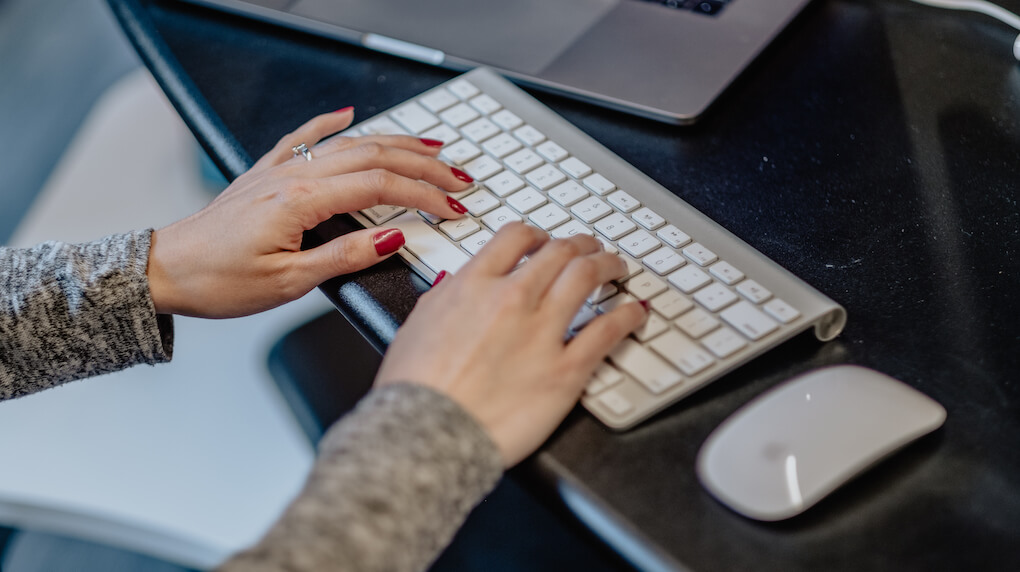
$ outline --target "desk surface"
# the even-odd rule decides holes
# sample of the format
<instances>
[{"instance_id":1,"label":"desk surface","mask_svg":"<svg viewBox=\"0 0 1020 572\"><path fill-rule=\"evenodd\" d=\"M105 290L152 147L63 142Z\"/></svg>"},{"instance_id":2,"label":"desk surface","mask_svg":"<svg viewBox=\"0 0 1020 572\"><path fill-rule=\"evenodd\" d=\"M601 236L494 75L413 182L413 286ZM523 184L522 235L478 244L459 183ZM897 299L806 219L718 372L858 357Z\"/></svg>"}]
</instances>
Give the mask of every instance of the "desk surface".
<instances>
[{"instance_id":1,"label":"desk surface","mask_svg":"<svg viewBox=\"0 0 1020 572\"><path fill-rule=\"evenodd\" d=\"M794 339L627 433L611 434L580 409L573 413L545 447L518 471L538 493L584 522L641 567L778 570L841 569L1020 568L1020 553L1012 545L1020 530L1020 390L1017 385L1020 302L1020 212L1016 203L1020 170L1020 68L1009 53L1016 32L981 16L933 10L905 2L818 0L811 5L694 127L672 127L536 92L548 105L710 217L847 308L850 320L842 337L824 345L807 336ZM109 0L126 31L183 116L225 171L235 176L286 132L314 114L353 104L364 119L453 76L450 72L168 1ZM740 405L794 374L836 362L862 364L895 376L940 401L949 411L946 426L869 472L800 517L776 525L749 521L720 506L699 486L694 473L695 454L708 434ZM398 261L327 283L322 290L379 347L383 347L426 285ZM316 230L320 240L345 231L349 223L341 216Z\"/></svg>"}]
</instances>

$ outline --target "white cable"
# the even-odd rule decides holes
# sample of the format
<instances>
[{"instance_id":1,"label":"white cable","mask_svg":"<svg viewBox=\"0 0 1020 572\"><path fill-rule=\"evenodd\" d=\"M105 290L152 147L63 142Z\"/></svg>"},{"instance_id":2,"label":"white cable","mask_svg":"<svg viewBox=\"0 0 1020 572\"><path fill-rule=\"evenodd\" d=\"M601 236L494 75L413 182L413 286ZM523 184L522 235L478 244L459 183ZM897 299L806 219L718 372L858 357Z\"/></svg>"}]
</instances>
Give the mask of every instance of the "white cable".
<instances>
[{"instance_id":1,"label":"white cable","mask_svg":"<svg viewBox=\"0 0 1020 572\"><path fill-rule=\"evenodd\" d=\"M981 13L997 19L1019 30L1020 30L1020 17L1001 7L984 0L912 0L917 3L939 8L970 11Z\"/></svg>"}]
</instances>

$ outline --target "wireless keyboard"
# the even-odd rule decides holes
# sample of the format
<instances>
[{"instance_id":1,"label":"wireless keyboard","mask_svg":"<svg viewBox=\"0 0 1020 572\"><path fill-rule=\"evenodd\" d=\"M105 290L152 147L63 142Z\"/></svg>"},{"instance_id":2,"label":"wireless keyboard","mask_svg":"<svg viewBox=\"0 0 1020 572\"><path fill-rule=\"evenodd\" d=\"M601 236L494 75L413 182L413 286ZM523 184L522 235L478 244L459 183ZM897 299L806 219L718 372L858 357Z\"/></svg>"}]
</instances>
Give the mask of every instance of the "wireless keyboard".
<instances>
[{"instance_id":1,"label":"wireless keyboard","mask_svg":"<svg viewBox=\"0 0 1020 572\"><path fill-rule=\"evenodd\" d=\"M347 130L344 135L407 134L444 141L441 158L467 172L477 182L471 189L454 195L470 212L463 219L443 220L428 213L392 206L379 206L352 214L366 228L381 226L401 228L407 243L398 253L423 277L431 282L442 269L455 274L507 222L524 221L561 238L583 233L598 237L609 252L617 253L627 262L628 276L594 291L571 325L574 333L598 314L635 299L649 300L651 311L647 322L613 350L587 387L581 403L611 429L627 429L742 364L810 327L823 342L837 336L845 324L846 310L739 239L496 73L481 67L441 85Z\"/></svg>"}]
</instances>

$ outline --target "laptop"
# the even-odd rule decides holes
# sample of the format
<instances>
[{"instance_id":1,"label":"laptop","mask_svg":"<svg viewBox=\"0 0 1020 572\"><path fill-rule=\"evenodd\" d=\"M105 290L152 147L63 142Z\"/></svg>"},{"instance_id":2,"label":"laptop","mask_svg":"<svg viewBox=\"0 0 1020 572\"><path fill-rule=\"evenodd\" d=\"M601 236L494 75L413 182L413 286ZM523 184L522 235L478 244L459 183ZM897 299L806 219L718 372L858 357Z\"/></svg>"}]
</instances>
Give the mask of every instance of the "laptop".
<instances>
[{"instance_id":1,"label":"laptop","mask_svg":"<svg viewBox=\"0 0 1020 572\"><path fill-rule=\"evenodd\" d=\"M564 94L593 103L669 123L684 124L695 122L723 91L806 4L806 0L521 0L186 0L460 71L485 64L521 84Z\"/></svg>"}]
</instances>

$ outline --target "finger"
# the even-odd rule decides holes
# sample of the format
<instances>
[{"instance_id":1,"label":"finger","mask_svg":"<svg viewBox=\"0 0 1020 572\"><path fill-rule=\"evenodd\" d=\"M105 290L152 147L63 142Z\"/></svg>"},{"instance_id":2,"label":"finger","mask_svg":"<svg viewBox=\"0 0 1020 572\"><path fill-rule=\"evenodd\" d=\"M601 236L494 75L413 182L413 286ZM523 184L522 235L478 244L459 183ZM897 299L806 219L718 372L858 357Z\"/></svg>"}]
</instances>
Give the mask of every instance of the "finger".
<instances>
[{"instance_id":1,"label":"finger","mask_svg":"<svg viewBox=\"0 0 1020 572\"><path fill-rule=\"evenodd\" d=\"M541 299L545 294L547 290L557 279L566 266L573 260L578 257L601 252L601 244L592 237L585 235L578 235L566 239L554 240L547 242L533 254L529 258L526 264L515 273L515 279L522 281L536 299Z\"/></svg>"},{"instance_id":2,"label":"finger","mask_svg":"<svg viewBox=\"0 0 1020 572\"><path fill-rule=\"evenodd\" d=\"M404 237L399 229L381 229L376 228L355 231L332 240L315 248L294 254L298 261L298 269L302 276L313 286L333 277L365 269L391 256L398 251L405 242Z\"/></svg>"},{"instance_id":3,"label":"finger","mask_svg":"<svg viewBox=\"0 0 1020 572\"><path fill-rule=\"evenodd\" d=\"M518 222L506 224L495 235L460 272L461 274L474 273L499 276L509 273L525 255L536 250L543 244L549 240L548 234L534 227Z\"/></svg>"},{"instance_id":4,"label":"finger","mask_svg":"<svg viewBox=\"0 0 1020 572\"><path fill-rule=\"evenodd\" d=\"M432 184L403 176L383 169L373 169L328 178L302 181L296 184L312 187L298 194L301 200L306 201L313 220L305 222L314 226L336 214L356 211L379 205L396 205L419 209L446 219L460 218L467 210L463 205Z\"/></svg>"},{"instance_id":5,"label":"finger","mask_svg":"<svg viewBox=\"0 0 1020 572\"><path fill-rule=\"evenodd\" d=\"M343 130L352 124L354 116L354 107L346 107L331 113L322 114L313 118L279 140L277 144L256 163L253 169L261 169L280 164L294 157L293 147L303 143L310 148L325 137ZM302 161L306 160L301 156Z\"/></svg>"},{"instance_id":6,"label":"finger","mask_svg":"<svg viewBox=\"0 0 1020 572\"><path fill-rule=\"evenodd\" d=\"M633 302L621 306L606 314L599 316L593 320L576 336L567 345L566 351L569 361L587 372L593 371L611 350L631 332L641 325L649 314L639 302ZM590 375L586 375L581 378L581 387L586 384Z\"/></svg>"},{"instance_id":7,"label":"finger","mask_svg":"<svg viewBox=\"0 0 1020 572\"><path fill-rule=\"evenodd\" d=\"M623 276L626 272L626 264L615 254L602 252L571 260L556 278L541 303L544 311L551 321L566 328L570 323L585 300L598 286Z\"/></svg>"},{"instance_id":8,"label":"finger","mask_svg":"<svg viewBox=\"0 0 1020 572\"><path fill-rule=\"evenodd\" d=\"M375 142L366 142L341 152L322 157L316 156L315 160L306 164L297 163L301 176L321 178L371 169L384 169L411 179L421 179L446 190L459 191L465 190L474 180L467 174L442 162L437 159L408 150L385 146Z\"/></svg>"},{"instance_id":9,"label":"finger","mask_svg":"<svg viewBox=\"0 0 1020 572\"><path fill-rule=\"evenodd\" d=\"M374 135L358 136L338 135L319 142L314 149L315 157L324 157L334 153L341 152L366 143L374 143L388 147L402 149L433 157L437 156L441 150L444 142L433 139L422 138L406 135Z\"/></svg>"}]
</instances>

